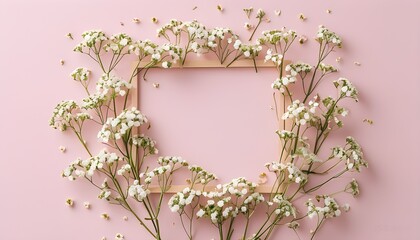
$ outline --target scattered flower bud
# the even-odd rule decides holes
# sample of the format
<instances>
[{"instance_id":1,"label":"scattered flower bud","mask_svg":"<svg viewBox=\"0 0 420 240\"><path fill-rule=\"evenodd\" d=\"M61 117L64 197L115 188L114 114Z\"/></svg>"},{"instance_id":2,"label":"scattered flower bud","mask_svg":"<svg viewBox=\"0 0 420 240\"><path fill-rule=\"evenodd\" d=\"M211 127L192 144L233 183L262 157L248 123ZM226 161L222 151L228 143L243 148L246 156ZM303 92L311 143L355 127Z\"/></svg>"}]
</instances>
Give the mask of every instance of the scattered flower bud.
<instances>
[{"instance_id":1,"label":"scattered flower bud","mask_svg":"<svg viewBox=\"0 0 420 240\"><path fill-rule=\"evenodd\" d=\"M63 153L66 151L66 147L62 146L59 146L59 150Z\"/></svg>"},{"instance_id":2,"label":"scattered flower bud","mask_svg":"<svg viewBox=\"0 0 420 240\"><path fill-rule=\"evenodd\" d=\"M107 240L107 238L106 237L102 237L101 240Z\"/></svg>"},{"instance_id":3,"label":"scattered flower bud","mask_svg":"<svg viewBox=\"0 0 420 240\"><path fill-rule=\"evenodd\" d=\"M72 40L74 39L71 33L67 33L66 37L67 37Z\"/></svg>"},{"instance_id":4,"label":"scattered flower bud","mask_svg":"<svg viewBox=\"0 0 420 240\"><path fill-rule=\"evenodd\" d=\"M127 216L123 216L123 220L126 221L128 221L128 217Z\"/></svg>"},{"instance_id":5,"label":"scattered flower bud","mask_svg":"<svg viewBox=\"0 0 420 240\"><path fill-rule=\"evenodd\" d=\"M156 23L154 24L158 23L158 19L155 17L154 17L151 19L152 23Z\"/></svg>"},{"instance_id":6,"label":"scattered flower bud","mask_svg":"<svg viewBox=\"0 0 420 240\"><path fill-rule=\"evenodd\" d=\"M267 174L264 172L263 172L259 174L259 177L258 184L264 184L266 183L268 179L267 178Z\"/></svg>"},{"instance_id":7,"label":"scattered flower bud","mask_svg":"<svg viewBox=\"0 0 420 240\"><path fill-rule=\"evenodd\" d=\"M119 23L121 24L119 25L124 26L124 23L122 22Z\"/></svg>"},{"instance_id":8,"label":"scattered flower bud","mask_svg":"<svg viewBox=\"0 0 420 240\"><path fill-rule=\"evenodd\" d=\"M326 11L329 15L332 11L330 9L327 9Z\"/></svg>"},{"instance_id":9,"label":"scattered flower bud","mask_svg":"<svg viewBox=\"0 0 420 240\"><path fill-rule=\"evenodd\" d=\"M280 16L281 15L281 11L280 10L276 10L274 11L275 15Z\"/></svg>"},{"instance_id":10,"label":"scattered flower bud","mask_svg":"<svg viewBox=\"0 0 420 240\"><path fill-rule=\"evenodd\" d=\"M247 22L244 24L244 28L248 30L252 29L254 27L252 25Z\"/></svg>"},{"instance_id":11,"label":"scattered flower bud","mask_svg":"<svg viewBox=\"0 0 420 240\"><path fill-rule=\"evenodd\" d=\"M64 65L65 61L62 59L60 59L60 64L63 65Z\"/></svg>"},{"instance_id":12,"label":"scattered flower bud","mask_svg":"<svg viewBox=\"0 0 420 240\"><path fill-rule=\"evenodd\" d=\"M364 119L363 122L369 124L369 125L373 125L373 120L369 119Z\"/></svg>"},{"instance_id":13,"label":"scattered flower bud","mask_svg":"<svg viewBox=\"0 0 420 240\"><path fill-rule=\"evenodd\" d=\"M353 63L357 66L361 66L361 63L356 61Z\"/></svg>"},{"instance_id":14,"label":"scattered flower bud","mask_svg":"<svg viewBox=\"0 0 420 240\"><path fill-rule=\"evenodd\" d=\"M344 204L343 208L345 212L351 211L350 210L350 206L347 202L346 204Z\"/></svg>"},{"instance_id":15,"label":"scattered flower bud","mask_svg":"<svg viewBox=\"0 0 420 240\"><path fill-rule=\"evenodd\" d=\"M341 62L341 57L337 57L336 60L336 62Z\"/></svg>"},{"instance_id":16,"label":"scattered flower bud","mask_svg":"<svg viewBox=\"0 0 420 240\"><path fill-rule=\"evenodd\" d=\"M140 23L141 22L139 18L133 18L133 20L131 20L135 23Z\"/></svg>"},{"instance_id":17,"label":"scattered flower bud","mask_svg":"<svg viewBox=\"0 0 420 240\"><path fill-rule=\"evenodd\" d=\"M153 83L153 87L155 88L159 88L160 84L158 83Z\"/></svg>"},{"instance_id":18,"label":"scattered flower bud","mask_svg":"<svg viewBox=\"0 0 420 240\"><path fill-rule=\"evenodd\" d=\"M83 203L85 208L88 209L90 209L90 203L89 202L85 202Z\"/></svg>"},{"instance_id":19,"label":"scattered flower bud","mask_svg":"<svg viewBox=\"0 0 420 240\"><path fill-rule=\"evenodd\" d=\"M265 19L265 22L270 23L271 21L271 19L267 19L269 18Z\"/></svg>"},{"instance_id":20,"label":"scattered flower bud","mask_svg":"<svg viewBox=\"0 0 420 240\"><path fill-rule=\"evenodd\" d=\"M299 37L299 43L302 44L303 44L307 41L307 37L304 35L303 35Z\"/></svg>"},{"instance_id":21,"label":"scattered flower bud","mask_svg":"<svg viewBox=\"0 0 420 240\"><path fill-rule=\"evenodd\" d=\"M70 207L73 207L74 203L74 202L71 198L67 198L66 201L66 205Z\"/></svg>"},{"instance_id":22,"label":"scattered flower bud","mask_svg":"<svg viewBox=\"0 0 420 240\"><path fill-rule=\"evenodd\" d=\"M193 6L195 7L191 10L195 10L199 7L195 6Z\"/></svg>"},{"instance_id":23,"label":"scattered flower bud","mask_svg":"<svg viewBox=\"0 0 420 240\"><path fill-rule=\"evenodd\" d=\"M222 6L221 5L217 5L217 10L221 12L224 10Z\"/></svg>"},{"instance_id":24,"label":"scattered flower bud","mask_svg":"<svg viewBox=\"0 0 420 240\"><path fill-rule=\"evenodd\" d=\"M109 220L110 218L110 216L106 213L102 213L101 215L101 219L102 218L106 220Z\"/></svg>"},{"instance_id":25,"label":"scattered flower bud","mask_svg":"<svg viewBox=\"0 0 420 240\"><path fill-rule=\"evenodd\" d=\"M250 19L250 16L253 11L253 7L248 7L250 8L244 8L243 10L245 13L248 19Z\"/></svg>"},{"instance_id":26,"label":"scattered flower bud","mask_svg":"<svg viewBox=\"0 0 420 240\"><path fill-rule=\"evenodd\" d=\"M118 240L123 240L124 238L124 237L121 233L117 233L115 236L115 239Z\"/></svg>"},{"instance_id":27,"label":"scattered flower bud","mask_svg":"<svg viewBox=\"0 0 420 240\"><path fill-rule=\"evenodd\" d=\"M298 15L298 17L300 20L305 21L307 18L303 15L305 14L301 13Z\"/></svg>"}]
</instances>

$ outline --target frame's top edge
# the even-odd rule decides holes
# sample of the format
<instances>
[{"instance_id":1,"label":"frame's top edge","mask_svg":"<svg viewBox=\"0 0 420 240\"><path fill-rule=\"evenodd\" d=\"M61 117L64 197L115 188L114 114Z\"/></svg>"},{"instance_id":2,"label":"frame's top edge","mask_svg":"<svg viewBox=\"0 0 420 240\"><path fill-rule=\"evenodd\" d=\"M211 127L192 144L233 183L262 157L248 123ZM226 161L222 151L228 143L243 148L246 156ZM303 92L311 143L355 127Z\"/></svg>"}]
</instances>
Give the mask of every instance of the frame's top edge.
<instances>
[{"instance_id":1,"label":"frame's top edge","mask_svg":"<svg viewBox=\"0 0 420 240\"><path fill-rule=\"evenodd\" d=\"M182 66L178 63L171 66L171 68L227 68L226 64L222 64L217 60L198 60L200 61L194 60L196 61L190 61L185 63ZM257 60L255 61L255 65L254 67L254 62L250 59L242 59L234 62L228 67L231 68L255 68L253 67L261 68L273 68L276 66L270 61L271 62L266 62L263 60ZM145 67L144 66L148 63L141 63L139 64L139 68ZM138 62L137 63L136 61L135 66L137 66ZM159 66L158 66L156 67L163 68ZM286 61L284 62L288 62L290 61Z\"/></svg>"}]
</instances>

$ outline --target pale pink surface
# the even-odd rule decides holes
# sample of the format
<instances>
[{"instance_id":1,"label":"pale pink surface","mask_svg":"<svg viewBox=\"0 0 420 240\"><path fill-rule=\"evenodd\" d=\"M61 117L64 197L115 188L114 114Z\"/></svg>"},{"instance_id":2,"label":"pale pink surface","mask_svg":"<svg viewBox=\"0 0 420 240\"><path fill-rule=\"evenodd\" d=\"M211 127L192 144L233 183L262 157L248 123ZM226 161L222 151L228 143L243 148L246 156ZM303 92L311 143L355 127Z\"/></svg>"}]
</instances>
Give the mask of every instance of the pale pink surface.
<instances>
[{"instance_id":1,"label":"pale pink surface","mask_svg":"<svg viewBox=\"0 0 420 240\"><path fill-rule=\"evenodd\" d=\"M261 30L287 26L311 38L320 23L343 35L346 47L333 56L342 57L340 76L349 77L361 91L360 105L350 103L352 110L345 129L334 139L341 143L344 136L351 134L364 146L371 167L358 177L362 185L362 195L356 200L348 198L342 201L351 203L352 211L324 226L317 239L330 240L379 239L383 240L404 239L420 239L418 214L420 195L417 153L419 106L419 75L416 71L420 63L417 56L420 42L418 9L420 5L419 1L320 1L169 1L158 0L154 1L20 1L2 0L0 4L0 19L1 33L0 64L3 91L1 95L2 109L0 129L2 134L1 147L3 167L0 176L1 202L0 239L59 239L63 240L113 238L116 232L122 232L128 239L150 239L132 218L126 223L121 218L128 213L96 199L97 193L89 184L80 182L71 183L59 176L66 163L81 155L83 150L72 136L51 130L48 126L48 120L54 105L63 99L81 99L82 89L67 76L77 66L92 66L91 61L84 56L71 52L76 42L65 38L66 32L72 32L77 40L82 30L101 29L109 33L126 32L137 38L154 38L156 25L150 23L151 17L158 17L161 25L172 18L187 20L196 19L210 26L229 26L245 37L249 35L242 27L247 20L241 8L250 7L265 9L272 21L262 25ZM199 81L186 80L187 84L161 81L161 89L147 89L141 104L146 114L166 131L174 131L165 139L162 133L154 133L166 147L161 152L183 156L190 161L208 166L225 180L242 175L255 179L263 165L276 151L268 132L273 124L273 116L269 109L271 93L269 85L273 79L252 82L254 75L243 73L246 78L240 86L231 83L209 84L209 79L204 73ZM185 239L178 218L165 209L164 236L168 239ZM191 104L191 112L185 105L171 110L161 102L156 102L160 94L174 94L189 95L180 99L185 104ZM165 128L165 123L171 119L159 119L157 114L160 107L166 111L162 114L179 118L180 124L190 124L193 131ZM233 116L244 117L244 104L249 104L250 99L240 102L248 94L257 101L243 123ZM200 116L196 123L192 118L202 105L217 106L208 110L214 115L208 118ZM239 161L227 161L236 156L262 159L260 163L245 164L237 171ZM222 121L232 127L226 141L217 143L215 138L223 135L218 130ZM293 59L312 60L314 55L301 50L292 52ZM213 229L207 230L205 225L200 225L200 239L216 238ZM64 202L68 196L76 200L76 206L72 209L65 207ZM212 103L208 102L217 87L224 93ZM200 138L198 131L203 128L213 135L208 139ZM226 70L219 73L228 82L235 74ZM111 221L107 222L98 217L103 211L111 214ZM302 49L315 51L315 44L312 40ZM361 122L365 117L376 121L372 127ZM298 21L297 16L301 11L308 18L306 22ZM83 201L91 201L92 210L83 209ZM222 15L215 9L218 2L226 9ZM211 146L207 148L202 144L217 145L224 150L219 152ZM143 19L139 26L131 22L132 17ZM274 8L283 10L280 18L274 15ZM58 149L61 144L69 150L62 155ZM219 157L213 162L205 162L201 158ZM174 146L170 143L179 133L180 139ZM361 61L362 67L354 66L353 61ZM287 232L288 239L297 239L293 234ZM254 137L264 142L250 143ZM202 93L194 92L205 88L210 90ZM66 61L64 66L59 65L60 58ZM323 84L322 89L330 89L329 84ZM177 117L181 109L186 116ZM271 76L265 72L256 77ZM333 14L327 14L325 9L331 9ZM223 161L223 168L218 164L218 160ZM196 97L203 103L193 102ZM235 120L242 123L235 127ZM193 71L187 74L199 74ZM124 75L122 67L119 72Z\"/></svg>"}]
</instances>

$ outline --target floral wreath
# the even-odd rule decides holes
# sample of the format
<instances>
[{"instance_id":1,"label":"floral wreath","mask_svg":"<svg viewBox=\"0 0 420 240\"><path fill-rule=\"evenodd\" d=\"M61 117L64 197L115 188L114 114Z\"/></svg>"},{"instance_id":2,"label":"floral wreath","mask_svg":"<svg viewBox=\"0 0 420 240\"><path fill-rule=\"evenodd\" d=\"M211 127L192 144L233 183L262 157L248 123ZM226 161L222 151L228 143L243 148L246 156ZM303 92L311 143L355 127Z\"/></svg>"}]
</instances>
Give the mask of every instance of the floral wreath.
<instances>
[{"instance_id":1,"label":"floral wreath","mask_svg":"<svg viewBox=\"0 0 420 240\"><path fill-rule=\"evenodd\" d=\"M287 29L264 31L254 44L246 44L229 28L209 28L196 21L185 22L172 20L157 31L159 37L165 38L168 42L160 45L148 40L135 41L125 33L109 36L101 31L87 31L82 34L83 39L73 50L86 55L98 64L102 74L96 84L96 91L92 93L89 87L91 71L85 68L78 68L71 73L71 77L82 85L88 96L78 102L72 100L60 102L55 108L49 126L62 131L72 130L85 149L88 156L73 161L61 174L70 180L85 179L99 190L98 198L122 207L131 213L154 239L162 239L159 218L164 196L171 186L174 175L182 169L189 172L188 186L171 197L168 204L171 211L178 214L187 239L195 239L194 224L197 218L206 219L218 229L220 239L232 239L234 231L240 239L269 239L278 227L286 226L298 234L297 229L305 218L315 219L316 224L310 235L312 240L323 223L330 219L340 216L343 210L348 212L349 204L339 205L335 198L337 194L347 192L356 197L359 193L359 184L354 179L338 192L332 193L320 192L325 185L345 174L360 171L362 167L367 167L361 148L354 138L348 136L342 145L331 148L331 153L326 159L318 156L326 139L336 130L343 127L342 119L348 114L348 110L338 104L347 99L358 101L358 92L351 82L343 77L332 82L337 91L337 97L323 97L315 91L322 80L328 75L337 71L336 67L323 63L329 54L342 46L342 39L324 26L320 26L315 38L319 45L318 59L314 65L301 62L293 62L286 65L284 59L289 49L297 38L297 32ZM228 67L238 59L250 59L257 70L256 60L264 48L266 52L264 60L272 63L277 70L277 77L271 86L275 92L290 100L291 104L284 109L276 108L282 120L290 122L290 129L280 129L276 131L282 146L280 158L265 165L274 178L269 194L258 191L258 184L241 177L208 190L208 185L217 180L216 175L179 157L167 156L158 157L158 167L152 168L146 158L158 154L155 141L144 134L138 134L140 128L147 125L148 118L137 109L127 106L133 79L146 74L149 69L156 67L170 68L175 64L183 65L190 53L215 55L222 65ZM83 137L85 122L93 122L101 127L96 137L107 147L97 154L93 154ZM136 55L138 64L127 81L114 75L113 71L126 55ZM308 196L315 193L314 199L308 198L306 202L307 212L299 211L295 205L296 199ZM292 90L304 92L304 99L295 99ZM150 198L152 188L158 186L158 198ZM256 15L260 23L266 14L260 9ZM255 212L264 212L266 217L258 219L253 218ZM291 86L300 80L303 90L295 89ZM105 63L103 54L110 54L112 59ZM249 232L249 224L257 226L257 231ZM322 178L321 182L313 183L313 176ZM260 177L261 183L265 183L266 177L263 173ZM141 214L134 208L134 204L141 206ZM235 224L237 219L243 219L245 224ZM123 239L123 234L117 234L116 239ZM73 201L68 198L67 203L72 206ZM315 132L305 136L308 130Z\"/></svg>"}]
</instances>

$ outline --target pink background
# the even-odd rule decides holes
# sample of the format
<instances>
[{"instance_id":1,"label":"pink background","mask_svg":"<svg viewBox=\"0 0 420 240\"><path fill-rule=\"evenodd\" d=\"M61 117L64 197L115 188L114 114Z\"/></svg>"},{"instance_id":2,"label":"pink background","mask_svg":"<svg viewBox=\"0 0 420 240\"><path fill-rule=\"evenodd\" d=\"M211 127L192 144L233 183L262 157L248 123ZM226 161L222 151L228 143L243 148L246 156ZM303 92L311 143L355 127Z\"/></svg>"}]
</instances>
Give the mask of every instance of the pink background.
<instances>
[{"instance_id":1,"label":"pink background","mask_svg":"<svg viewBox=\"0 0 420 240\"><path fill-rule=\"evenodd\" d=\"M83 30L101 29L109 33L125 32L138 39L154 38L156 26L149 21L156 16L162 24L173 18L185 20L196 19L209 26L229 26L245 38L250 34L242 27L247 20L241 9L251 6L265 9L272 21L261 26L260 30L286 26L312 38L319 24L324 24L343 36L345 48L334 54L330 63L339 55L343 60L339 65L340 75L350 78L360 90L360 105L348 104L353 108L345 129L333 139L341 143L343 137L350 134L360 141L371 166L357 178L363 187L359 199L345 198L341 200L352 205L351 211L323 228L317 238L325 240L376 239L420 239L419 224L420 178L418 172L420 165L415 156L418 141L419 95L418 56L420 39L418 10L420 3L414 0L388 1L334 1L330 0L294 1L135 1L56 1L40 0L35 2L3 0L0 4L0 66L2 82L0 131L3 137L0 144L2 167L0 178L1 199L0 204L0 239L59 239L63 240L113 238L116 232L122 232L128 240L149 238L131 217L127 223L122 220L125 212L96 199L97 191L84 182L71 183L60 177L60 173L67 163L80 155L82 149L70 134L62 134L49 128L48 120L55 104L64 99L81 99L82 90L67 75L78 66L93 66L89 59L71 51L75 43L64 36L71 31L77 40ZM158 137L162 153L182 156L189 161L204 165L216 173L224 180L243 175L254 180L265 162L270 161L276 150L270 134L274 128L273 115L269 108L271 103L270 74L265 71L257 75L243 72L237 74L245 79L239 82L235 70L214 71L207 74L191 70L187 75L198 76L201 80L169 81L165 78L172 73L152 73L161 83L161 89L152 89L149 84L142 88L142 109L156 124L151 134ZM164 233L165 239L184 239L177 216L165 212L166 220ZM301 50L291 52L291 59L312 61L316 50L314 41L309 41ZM217 236L201 224L199 239L210 239ZM76 206L70 210L63 203L68 196L76 200ZM162 113L178 119L169 122L179 127L172 127L165 118L159 119L160 108ZM179 92L179 106L164 100ZM98 215L108 211L111 221L103 221ZM83 201L90 201L93 209L85 210L82 205ZM302 11L308 20L302 23L296 17ZM365 118L374 119L373 127L361 122ZM69 149L64 155L57 150L61 144ZM218 2L226 9L222 14L215 9ZM139 26L131 22L132 17L143 19ZM274 8L283 10L280 17L273 15ZM196 132L201 130L210 135L207 139ZM332 86L324 83L321 88L328 92ZM281 231L291 239L297 239L294 235ZM117 72L124 76L125 68L120 68ZM60 66L59 59L65 59L65 66ZM360 67L353 65L354 60L362 63ZM331 9L333 14L327 14L325 9ZM180 76L175 69L174 73L172 77ZM258 162L244 163L259 158Z\"/></svg>"}]
</instances>

